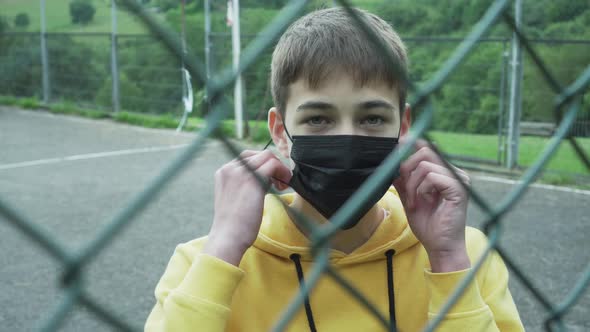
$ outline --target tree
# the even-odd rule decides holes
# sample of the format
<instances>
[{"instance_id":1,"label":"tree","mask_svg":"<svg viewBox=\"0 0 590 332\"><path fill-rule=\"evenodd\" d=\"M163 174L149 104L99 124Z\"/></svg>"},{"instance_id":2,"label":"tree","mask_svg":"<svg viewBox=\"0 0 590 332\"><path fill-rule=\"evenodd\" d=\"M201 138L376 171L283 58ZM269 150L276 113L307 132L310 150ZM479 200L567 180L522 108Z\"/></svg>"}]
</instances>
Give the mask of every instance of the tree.
<instances>
[{"instance_id":1,"label":"tree","mask_svg":"<svg viewBox=\"0 0 590 332\"><path fill-rule=\"evenodd\" d=\"M9 29L9 25L7 20L2 16L0 16L0 34L1 34Z\"/></svg>"},{"instance_id":2,"label":"tree","mask_svg":"<svg viewBox=\"0 0 590 332\"><path fill-rule=\"evenodd\" d=\"M171 9L176 8L180 6L180 1L174 0L156 0L154 4L155 4L155 6L159 8L160 11L165 12Z\"/></svg>"},{"instance_id":3,"label":"tree","mask_svg":"<svg viewBox=\"0 0 590 332\"><path fill-rule=\"evenodd\" d=\"M586 0L569 0L564 2L556 2L552 1L547 4L546 12L548 15L550 20L554 22L565 21L571 20L573 18L586 10L590 9L590 3Z\"/></svg>"},{"instance_id":4,"label":"tree","mask_svg":"<svg viewBox=\"0 0 590 332\"><path fill-rule=\"evenodd\" d=\"M14 24L16 27L25 28L29 26L30 22L28 14L24 13L20 13L16 15L14 20Z\"/></svg>"},{"instance_id":5,"label":"tree","mask_svg":"<svg viewBox=\"0 0 590 332\"><path fill-rule=\"evenodd\" d=\"M86 24L90 22L93 18L96 11L90 0L72 0L69 6L71 18L72 18L72 23L77 24Z\"/></svg>"}]
</instances>

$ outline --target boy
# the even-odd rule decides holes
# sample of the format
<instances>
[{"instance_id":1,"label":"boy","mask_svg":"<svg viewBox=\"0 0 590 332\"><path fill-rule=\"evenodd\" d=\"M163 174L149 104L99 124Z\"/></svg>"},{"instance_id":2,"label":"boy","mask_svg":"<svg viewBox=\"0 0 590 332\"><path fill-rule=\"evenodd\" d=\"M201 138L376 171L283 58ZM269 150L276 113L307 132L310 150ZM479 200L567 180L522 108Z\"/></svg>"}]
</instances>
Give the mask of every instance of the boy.
<instances>
[{"instance_id":1,"label":"boy","mask_svg":"<svg viewBox=\"0 0 590 332\"><path fill-rule=\"evenodd\" d=\"M269 331L296 293L314 261L309 251L309 235L297 226L277 198L268 195L248 169L273 182L278 189L293 188L295 193L282 195L280 199L319 224L325 223L375 169L410 129L410 108L405 104L406 87L383 57L343 9L331 8L310 13L292 24L279 41L273 54L271 70L271 82L275 106L269 111L268 122L272 138L280 154L291 161L289 168L269 151L246 151L240 154L247 166L236 159L221 167L215 175L215 215L209 235L178 246L155 291L157 302L146 322L145 331ZM330 264L365 295L401 331L419 331L439 312L443 304L483 251L487 239L479 231L466 227L467 193L434 152L421 141L416 152L400 166L399 174L363 210L331 239ZM522 325L507 286L508 273L499 255L491 254L471 284L440 325L438 331L523 331ZM287 331L380 331L385 330L373 315L328 276L323 276L289 325ZM392 27L376 16L357 9L405 68L407 61L404 46ZM463 170L456 169L462 181L468 184L470 179Z\"/></svg>"}]
</instances>

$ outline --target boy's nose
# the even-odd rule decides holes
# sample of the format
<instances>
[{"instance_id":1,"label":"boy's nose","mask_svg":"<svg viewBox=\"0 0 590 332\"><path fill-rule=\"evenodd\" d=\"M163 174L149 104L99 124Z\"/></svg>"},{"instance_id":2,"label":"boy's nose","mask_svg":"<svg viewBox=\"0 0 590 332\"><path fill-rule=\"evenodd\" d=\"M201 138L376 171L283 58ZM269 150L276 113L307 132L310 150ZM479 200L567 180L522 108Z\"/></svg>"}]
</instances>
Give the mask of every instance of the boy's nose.
<instances>
[{"instance_id":1,"label":"boy's nose","mask_svg":"<svg viewBox=\"0 0 590 332\"><path fill-rule=\"evenodd\" d=\"M340 125L336 127L333 133L335 135L361 135L359 128L357 128L353 123L346 121L348 122L344 122L340 123Z\"/></svg>"}]
</instances>

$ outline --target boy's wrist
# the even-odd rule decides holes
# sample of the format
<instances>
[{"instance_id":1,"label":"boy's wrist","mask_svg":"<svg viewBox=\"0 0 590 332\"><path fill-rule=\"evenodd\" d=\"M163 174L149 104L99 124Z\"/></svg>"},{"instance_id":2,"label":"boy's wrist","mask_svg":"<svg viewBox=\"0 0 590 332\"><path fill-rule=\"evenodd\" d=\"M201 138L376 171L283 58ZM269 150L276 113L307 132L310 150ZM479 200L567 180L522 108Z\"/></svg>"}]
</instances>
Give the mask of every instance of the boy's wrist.
<instances>
[{"instance_id":1,"label":"boy's wrist","mask_svg":"<svg viewBox=\"0 0 590 332\"><path fill-rule=\"evenodd\" d=\"M441 273L458 271L467 269L471 267L471 263L469 258L467 254L466 248L461 248L455 250L445 251L429 252L428 254L431 267L431 271L434 273Z\"/></svg>"},{"instance_id":2,"label":"boy's wrist","mask_svg":"<svg viewBox=\"0 0 590 332\"><path fill-rule=\"evenodd\" d=\"M202 253L215 257L222 260L235 266L239 266L241 260L248 246L243 246L237 245L237 242L235 242L223 237L218 237L210 234L206 243L203 248Z\"/></svg>"}]
</instances>

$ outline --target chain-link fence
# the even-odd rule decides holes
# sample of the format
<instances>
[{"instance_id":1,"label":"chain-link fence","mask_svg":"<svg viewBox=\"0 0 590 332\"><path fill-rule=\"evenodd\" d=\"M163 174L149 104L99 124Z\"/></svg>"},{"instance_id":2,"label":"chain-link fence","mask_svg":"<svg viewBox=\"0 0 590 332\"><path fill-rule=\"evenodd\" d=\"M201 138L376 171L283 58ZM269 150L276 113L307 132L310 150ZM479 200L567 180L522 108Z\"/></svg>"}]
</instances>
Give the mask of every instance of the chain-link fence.
<instances>
[{"instance_id":1,"label":"chain-link fence","mask_svg":"<svg viewBox=\"0 0 590 332\"><path fill-rule=\"evenodd\" d=\"M99 110L110 111L114 109L113 100L112 60L117 61L116 71L120 108L126 111L144 113L182 115L182 86L181 59L167 52L164 47L149 35L115 35L116 56L113 58L111 50L113 39L112 34L102 33L46 33L48 60L47 73L49 85L48 90L50 103L64 102ZM0 36L0 67L2 71L0 78L0 95L5 95L43 99L40 36L34 33L5 33Z\"/></svg>"},{"instance_id":2,"label":"chain-link fence","mask_svg":"<svg viewBox=\"0 0 590 332\"><path fill-rule=\"evenodd\" d=\"M450 77L464 62L490 28L499 20L516 32L528 55L529 62L537 68L540 76L550 89L553 97L550 106L558 122L553 136L536 161L524 174L519 184L497 204L485 201L478 192L466 187L473 201L487 216L483 227L490 240L483 255L474 264L468 275L457 287L437 317L430 322L424 331L433 331L457 301L491 252L495 250L500 254L516 278L523 283L545 310L546 330L565 330L563 318L584 292L590 282L590 264L564 298L556 303L549 301L542 288L534 284L527 272L514 262L514 253L506 252L499 242L505 214L509 212L543 170L562 142L572 146L586 169L590 169L590 159L569 131L581 109L582 99L590 84L590 65L580 71L568 86L562 86L542 57L515 25L509 10L510 0L496 0L465 39L450 54L447 61L430 77L423 77L421 85L412 84L411 104L419 113L409 137L409 141L391 153L378 171L371 176L333 217L329 225L319 228L296 211L291 210L299 226L312 231L311 248L316 260L302 286L302 290L292 301L273 329L283 331L322 276L330 277L348 291L382 322L385 330L396 330L364 296L342 278L329 263L327 241L347 222L348 216L354 215L383 182L387 180L419 137L430 138L427 131L439 110L432 98L443 89ZM42 330L55 330L76 304L81 304L106 322L121 330L134 330L135 325L121 320L116 312L99 305L86 290L83 278L88 265L124 228L129 226L138 213L147 207L170 180L178 174L201 149L206 139L213 136L220 140L234 157L241 152L234 144L216 131L229 112L229 104L222 93L235 79L238 74L246 71L304 9L308 1L293 1L283 9L266 29L250 43L243 53L238 71L227 68L207 81L204 66L193 56L186 57L186 66L201 86L208 85L211 93L207 98L211 108L207 110L206 125L184 151L180 154L112 219L92 241L75 250L71 250L51 236L40 224L28 219L16 208L0 199L0 215L44 249L63 265L65 271L61 279L64 293L61 303L52 309L49 320L42 323ZM180 58L181 46L175 35L164 29L134 1L128 0L124 4L148 25L153 34L176 58ZM401 75L396 58L387 52L365 23L348 6L346 1L339 1L384 54ZM68 77L63 76L58 91L67 93ZM132 70L137 60L131 57L127 62L127 69ZM69 91L82 97L86 91ZM24 82L20 88L29 88L29 82ZM448 169L458 178L453 168L447 164ZM30 51L23 47L20 51L25 55ZM81 78L71 77L73 83ZM32 65L38 67L38 62L31 61ZM173 78L175 69L170 69Z\"/></svg>"}]
</instances>

